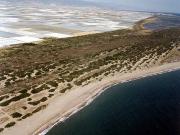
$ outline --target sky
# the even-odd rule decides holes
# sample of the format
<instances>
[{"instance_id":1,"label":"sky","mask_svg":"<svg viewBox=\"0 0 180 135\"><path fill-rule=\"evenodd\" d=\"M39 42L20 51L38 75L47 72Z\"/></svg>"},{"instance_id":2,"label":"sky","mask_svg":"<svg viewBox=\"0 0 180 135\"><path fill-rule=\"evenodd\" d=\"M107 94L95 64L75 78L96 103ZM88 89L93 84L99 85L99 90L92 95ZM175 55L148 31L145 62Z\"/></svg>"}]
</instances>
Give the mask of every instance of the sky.
<instances>
[{"instance_id":1,"label":"sky","mask_svg":"<svg viewBox=\"0 0 180 135\"><path fill-rule=\"evenodd\" d=\"M82 6L86 5L91 6L97 6L105 8L112 8L118 10L129 10L142 11L159 12L165 12L180 13L180 0L23 0L22 2L26 3L28 1L28 2L31 1L46 3L46 2L50 3L49 2L54 4L63 3L71 5L77 5ZM11 1L13 2L17 0L4 0L7 1ZM27 1L25 2L23 1Z\"/></svg>"},{"instance_id":2,"label":"sky","mask_svg":"<svg viewBox=\"0 0 180 135\"><path fill-rule=\"evenodd\" d=\"M94 5L103 7L108 8L112 8L122 10L134 10L143 11L160 12L167 12L180 13L180 0L40 0L43 1L60 2L66 3L67 4L86 5L86 4L90 5Z\"/></svg>"},{"instance_id":3,"label":"sky","mask_svg":"<svg viewBox=\"0 0 180 135\"><path fill-rule=\"evenodd\" d=\"M169 12L180 13L180 0L81 0L84 1L90 2L105 6L120 9L135 10L151 11L160 12Z\"/></svg>"}]
</instances>

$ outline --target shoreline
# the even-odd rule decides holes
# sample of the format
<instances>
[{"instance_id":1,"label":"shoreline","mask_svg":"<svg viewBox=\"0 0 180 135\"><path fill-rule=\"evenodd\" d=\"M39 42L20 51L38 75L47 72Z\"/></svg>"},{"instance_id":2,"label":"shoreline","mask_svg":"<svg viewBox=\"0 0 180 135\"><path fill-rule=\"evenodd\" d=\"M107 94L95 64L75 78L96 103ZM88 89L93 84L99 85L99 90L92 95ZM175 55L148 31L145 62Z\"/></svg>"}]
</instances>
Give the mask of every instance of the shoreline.
<instances>
[{"instance_id":1,"label":"shoreline","mask_svg":"<svg viewBox=\"0 0 180 135\"><path fill-rule=\"evenodd\" d=\"M180 62L177 62L173 63L169 63L159 66L153 67L149 69L141 71L145 73L143 73L134 77L130 77L128 80L128 78L123 80L124 79L117 80L113 80L99 88L96 88L95 92L88 97L85 101L75 106L69 110L67 110L64 114L59 117L57 117L51 120L50 122L46 123L41 127L36 130L33 134L34 135L38 135L36 134L43 135L44 135L52 129L56 125L66 121L66 120L72 116L76 113L83 109L91 103L99 96L104 92L111 87L115 86L116 85L124 83L141 79L152 76L159 75L165 73L176 71L180 69L180 63ZM161 70L154 71L150 71L157 68L160 68L160 69ZM162 66L167 66L167 68L163 69L161 69ZM178 65L177 67L173 67L173 64ZM132 74L137 71L133 71L132 73L126 73L128 74ZM172 64L172 68L171 65L171 64ZM141 72L140 70L139 72Z\"/></svg>"},{"instance_id":2,"label":"shoreline","mask_svg":"<svg viewBox=\"0 0 180 135\"><path fill-rule=\"evenodd\" d=\"M114 75L116 76L110 76L106 77L100 81L96 81L89 84L88 85L75 88L69 91L63 95L62 96L58 96L50 100L47 107L44 110L40 111L28 118L18 122L16 125L9 129L3 131L3 134L8 135L25 135L23 134L32 135L44 135L52 128L56 125L64 121L88 105L101 94L110 87L119 84L126 82L132 81L151 76L160 74L177 70L180 70L180 62L176 62L172 63L166 63L162 65L158 66L158 65L144 70L140 69L132 72L124 73L118 73Z\"/></svg>"},{"instance_id":3,"label":"shoreline","mask_svg":"<svg viewBox=\"0 0 180 135\"><path fill-rule=\"evenodd\" d=\"M56 122L52 125L48 126L47 129L46 129L43 131L39 133L35 133L34 135L38 134L40 135L44 135L48 132L55 126L58 124L65 122L68 118L69 118L83 109L90 104L99 96L109 88L118 84L119 83L114 83L116 84L111 84L107 86L100 91L96 93L95 94L90 96L91 97L87 98L87 101L86 101L82 103L81 103L70 110L66 112L68 114L63 114L65 115L59 118L61 119L56 120Z\"/></svg>"},{"instance_id":4,"label":"shoreline","mask_svg":"<svg viewBox=\"0 0 180 135\"><path fill-rule=\"evenodd\" d=\"M10 118L7 122L13 121L17 123L10 128L3 128L2 134L9 135L22 135L26 134L28 135L45 134L54 126L59 123L64 121L88 105L97 97L106 90L114 85L119 84L130 81L132 81L146 77L160 74L180 69L180 62L164 63L159 63L161 60L161 56L155 65L151 65L150 62L151 67L145 67L143 63L138 67L140 68L133 71L131 70L128 71L128 68L124 67L127 72L123 73L117 73L115 69L114 71L115 72L114 76L106 76L102 77L102 80L98 80L95 77L92 82L87 85L83 86L74 85L74 86L71 90L67 90L65 93L61 94L61 93L56 95L52 98L48 98L47 102L40 103L40 105L48 105L44 108L30 116L24 119L16 119L11 117L11 112L9 111L7 115L5 111L2 115L6 115ZM31 62L40 63L40 61L47 62L49 57L43 57L42 59L38 59L38 61L31 59L26 62L27 58L30 59L29 54L23 61L22 57L26 55L24 54L20 55L14 55L17 57L8 57L13 59L9 62L14 66L18 66L19 61L21 65L24 61L25 64L22 64L21 67L28 66ZM25 105L28 105L28 109L21 111L25 114L32 113L35 108L29 106L27 98L25 101ZM61 53L66 56L66 54L74 51L73 49L69 51L70 50L65 50L65 54L62 50L63 49L59 49L55 52ZM89 47L79 49L80 53L86 49L89 54ZM52 59L62 58L58 55L52 55ZM144 31L137 31L137 34L145 34ZM38 58L43 54L39 53L38 55L34 55ZM56 91L60 91L62 89L59 87L57 87ZM6 70L6 64L1 68ZM44 91L43 96L49 96ZM168 55L172 54L174 51L168 50L171 51ZM73 57L77 55L68 55L67 56ZM47 54L53 54L49 50ZM41 47L37 50L42 52ZM35 49L35 48L30 49L28 46L29 51ZM17 64L12 62L17 60ZM143 62L141 58L138 62ZM18 109L24 109L19 107L17 106ZM63 57L63 60L66 60L65 57ZM7 63L3 60L2 58L2 62ZM137 51L140 53L143 51ZM34 52L30 55L30 56L34 54ZM83 53L82 56L86 56ZM91 51L94 52L93 48ZM15 110L11 111L14 113ZM76 60L75 58L71 60ZM46 77L51 77L50 75ZM37 96L42 97L41 95ZM111 42L114 44L115 42ZM97 47L99 48L99 46L95 46ZM17 104L19 104L19 100ZM136 35L136 30L135 33ZM147 42L143 43L144 44ZM109 63L112 64L114 63ZM135 66L136 69L136 65Z\"/></svg>"}]
</instances>

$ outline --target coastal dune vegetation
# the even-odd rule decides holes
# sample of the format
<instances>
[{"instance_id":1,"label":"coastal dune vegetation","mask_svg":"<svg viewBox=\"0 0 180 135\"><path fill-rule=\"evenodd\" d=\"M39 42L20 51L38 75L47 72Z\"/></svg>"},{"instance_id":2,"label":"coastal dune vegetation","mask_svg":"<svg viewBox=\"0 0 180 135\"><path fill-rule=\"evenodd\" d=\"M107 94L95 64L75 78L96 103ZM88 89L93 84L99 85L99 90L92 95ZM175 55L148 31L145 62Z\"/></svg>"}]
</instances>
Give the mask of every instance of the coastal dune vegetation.
<instances>
[{"instance_id":1,"label":"coastal dune vegetation","mask_svg":"<svg viewBox=\"0 0 180 135\"><path fill-rule=\"evenodd\" d=\"M75 88L84 86L96 81L100 81L106 77L115 75L117 73L121 73L123 74L132 72L136 70L147 69L151 67L160 65L167 62L173 62L174 60L179 58L179 54L180 32L180 28L173 28L154 31L145 31L143 30L139 29L130 29L118 30L110 32L100 33L68 38L63 39L51 38L47 38L43 41L38 43L26 43L0 49L0 128L0 132L12 127L18 123L40 111L46 109L50 101L54 98L62 96Z\"/></svg>"}]
</instances>

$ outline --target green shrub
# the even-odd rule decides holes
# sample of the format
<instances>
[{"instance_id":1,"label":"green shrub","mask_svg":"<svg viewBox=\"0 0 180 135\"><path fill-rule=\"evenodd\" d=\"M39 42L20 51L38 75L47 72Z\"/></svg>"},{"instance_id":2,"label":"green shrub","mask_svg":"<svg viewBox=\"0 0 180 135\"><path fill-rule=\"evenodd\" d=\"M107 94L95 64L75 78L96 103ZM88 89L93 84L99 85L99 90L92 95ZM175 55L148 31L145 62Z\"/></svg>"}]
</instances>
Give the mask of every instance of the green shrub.
<instances>
[{"instance_id":1,"label":"green shrub","mask_svg":"<svg viewBox=\"0 0 180 135\"><path fill-rule=\"evenodd\" d=\"M14 118L18 118L22 116L22 114L17 112L14 113L10 115Z\"/></svg>"},{"instance_id":2,"label":"green shrub","mask_svg":"<svg viewBox=\"0 0 180 135\"><path fill-rule=\"evenodd\" d=\"M46 107L46 105L41 105L43 106L40 106L33 111L32 113L36 113L40 111L41 110L45 109Z\"/></svg>"},{"instance_id":3,"label":"green shrub","mask_svg":"<svg viewBox=\"0 0 180 135\"><path fill-rule=\"evenodd\" d=\"M44 102L49 98L45 97L44 97L39 101Z\"/></svg>"},{"instance_id":4,"label":"green shrub","mask_svg":"<svg viewBox=\"0 0 180 135\"><path fill-rule=\"evenodd\" d=\"M39 71L34 74L36 75L41 75L42 74L41 71Z\"/></svg>"},{"instance_id":5,"label":"green shrub","mask_svg":"<svg viewBox=\"0 0 180 135\"><path fill-rule=\"evenodd\" d=\"M35 106L41 103L40 102L38 99L38 101L28 102L28 104Z\"/></svg>"},{"instance_id":6,"label":"green shrub","mask_svg":"<svg viewBox=\"0 0 180 135\"><path fill-rule=\"evenodd\" d=\"M7 78L5 77L0 75L0 81L5 80Z\"/></svg>"},{"instance_id":7,"label":"green shrub","mask_svg":"<svg viewBox=\"0 0 180 135\"><path fill-rule=\"evenodd\" d=\"M0 128L0 132L2 132L4 129L5 128Z\"/></svg>"},{"instance_id":8,"label":"green shrub","mask_svg":"<svg viewBox=\"0 0 180 135\"><path fill-rule=\"evenodd\" d=\"M7 95L3 96L1 96L0 99L1 102L3 100L9 98L9 96Z\"/></svg>"},{"instance_id":9,"label":"green shrub","mask_svg":"<svg viewBox=\"0 0 180 135\"><path fill-rule=\"evenodd\" d=\"M31 92L33 94L35 94L47 89L49 89L49 87L45 84L44 84L38 88L34 88Z\"/></svg>"},{"instance_id":10,"label":"green shrub","mask_svg":"<svg viewBox=\"0 0 180 135\"><path fill-rule=\"evenodd\" d=\"M8 128L13 126L17 123L13 122L11 122L7 124L6 123L5 128Z\"/></svg>"},{"instance_id":11,"label":"green shrub","mask_svg":"<svg viewBox=\"0 0 180 135\"><path fill-rule=\"evenodd\" d=\"M22 117L22 119L26 119L26 118L31 116L33 114L30 113L28 113Z\"/></svg>"},{"instance_id":12,"label":"green shrub","mask_svg":"<svg viewBox=\"0 0 180 135\"><path fill-rule=\"evenodd\" d=\"M57 89L50 89L49 92L53 92Z\"/></svg>"},{"instance_id":13,"label":"green shrub","mask_svg":"<svg viewBox=\"0 0 180 135\"><path fill-rule=\"evenodd\" d=\"M8 81L5 82L5 87L7 87L11 85L12 84Z\"/></svg>"},{"instance_id":14,"label":"green shrub","mask_svg":"<svg viewBox=\"0 0 180 135\"><path fill-rule=\"evenodd\" d=\"M21 93L27 93L28 90L26 89L19 91Z\"/></svg>"},{"instance_id":15,"label":"green shrub","mask_svg":"<svg viewBox=\"0 0 180 135\"><path fill-rule=\"evenodd\" d=\"M54 81L50 81L46 83L50 85L53 87L57 87L58 85L59 84Z\"/></svg>"},{"instance_id":16,"label":"green shrub","mask_svg":"<svg viewBox=\"0 0 180 135\"><path fill-rule=\"evenodd\" d=\"M10 104L12 102L18 101L25 98L29 97L31 95L28 93L21 93L21 94L10 99L4 102L0 103L0 106L6 106Z\"/></svg>"},{"instance_id":17,"label":"green shrub","mask_svg":"<svg viewBox=\"0 0 180 135\"><path fill-rule=\"evenodd\" d=\"M21 107L25 110L28 108L25 106Z\"/></svg>"},{"instance_id":18,"label":"green shrub","mask_svg":"<svg viewBox=\"0 0 180 135\"><path fill-rule=\"evenodd\" d=\"M28 98L27 101L31 101L32 99L33 98Z\"/></svg>"},{"instance_id":19,"label":"green shrub","mask_svg":"<svg viewBox=\"0 0 180 135\"><path fill-rule=\"evenodd\" d=\"M39 100L31 102L28 102L28 104L35 106L41 103L41 102L45 102L47 99L47 97L44 97Z\"/></svg>"},{"instance_id":20,"label":"green shrub","mask_svg":"<svg viewBox=\"0 0 180 135\"><path fill-rule=\"evenodd\" d=\"M50 98L54 96L54 94L49 94L48 97Z\"/></svg>"}]
</instances>

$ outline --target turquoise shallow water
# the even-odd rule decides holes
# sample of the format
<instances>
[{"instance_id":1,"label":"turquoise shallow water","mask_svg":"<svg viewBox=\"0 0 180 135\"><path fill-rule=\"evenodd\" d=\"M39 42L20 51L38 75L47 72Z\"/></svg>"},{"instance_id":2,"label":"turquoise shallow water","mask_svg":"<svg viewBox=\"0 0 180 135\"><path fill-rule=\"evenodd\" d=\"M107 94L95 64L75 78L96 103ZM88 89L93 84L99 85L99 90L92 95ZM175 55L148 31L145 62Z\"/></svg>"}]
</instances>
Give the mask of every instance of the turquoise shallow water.
<instances>
[{"instance_id":1,"label":"turquoise shallow water","mask_svg":"<svg viewBox=\"0 0 180 135\"><path fill-rule=\"evenodd\" d=\"M149 77L142 79L121 84L112 87L108 89L98 97L89 105L74 115L63 123L56 126L46 134L49 135L180 135L180 70L167 73L163 74Z\"/></svg>"}]
</instances>

